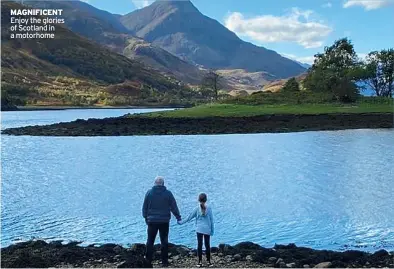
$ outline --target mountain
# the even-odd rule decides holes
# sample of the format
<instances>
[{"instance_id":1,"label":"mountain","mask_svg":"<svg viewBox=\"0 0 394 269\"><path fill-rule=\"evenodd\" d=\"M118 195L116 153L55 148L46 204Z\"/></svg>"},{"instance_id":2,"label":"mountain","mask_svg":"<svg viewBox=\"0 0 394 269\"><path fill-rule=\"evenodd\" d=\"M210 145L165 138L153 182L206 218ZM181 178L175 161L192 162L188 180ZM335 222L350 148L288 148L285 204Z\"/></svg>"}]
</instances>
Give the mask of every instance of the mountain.
<instances>
[{"instance_id":1,"label":"mountain","mask_svg":"<svg viewBox=\"0 0 394 269\"><path fill-rule=\"evenodd\" d=\"M17 3L9 2L1 2L1 31L2 43L1 47L2 67L2 90L7 91L8 95L22 97L29 100L46 97L54 99L58 98L72 98L78 95L78 100L82 96L91 98L95 97L104 99L119 96L129 97L138 95L142 88L146 87L164 92L178 87L177 81L164 76L139 62L129 59L75 33L64 27L57 25L54 39L10 39L10 9L20 9L25 8Z\"/></svg>"},{"instance_id":2,"label":"mountain","mask_svg":"<svg viewBox=\"0 0 394 269\"><path fill-rule=\"evenodd\" d=\"M89 39L106 46L119 53L122 53L128 38L133 37L131 32L120 23L119 16L110 13L96 8L82 1L25 1L26 5L34 8L51 9L63 9L62 17L65 21L65 26L74 32Z\"/></svg>"},{"instance_id":3,"label":"mountain","mask_svg":"<svg viewBox=\"0 0 394 269\"><path fill-rule=\"evenodd\" d=\"M268 84L273 81L277 78L265 72L248 72L242 69L232 69L228 70L226 69L224 70L217 70L217 73L221 75L227 82L226 85L231 89L239 91L245 91L250 93L252 92L261 90L264 86Z\"/></svg>"},{"instance_id":4,"label":"mountain","mask_svg":"<svg viewBox=\"0 0 394 269\"><path fill-rule=\"evenodd\" d=\"M189 0L181 1L171 1L157 1L146 7L132 12L121 17L120 20L127 29L133 32L136 36L164 49L186 61L197 65L201 65L206 68L221 69L243 69L249 72L266 72L277 78L285 78L298 75L304 72L305 68L291 60L283 57L274 51L243 41L232 32L217 21L203 15Z\"/></svg>"},{"instance_id":5,"label":"mountain","mask_svg":"<svg viewBox=\"0 0 394 269\"><path fill-rule=\"evenodd\" d=\"M197 67L182 60L168 52L141 39L137 38L129 38L127 41L127 45L123 51L123 55L131 59L135 59L140 61L161 71L169 74L173 74L179 80L193 84L200 84L204 76L205 72L201 70Z\"/></svg>"},{"instance_id":6,"label":"mountain","mask_svg":"<svg viewBox=\"0 0 394 269\"><path fill-rule=\"evenodd\" d=\"M122 54L131 59L139 61L155 69L168 75L172 75L177 79L186 83L196 84L200 84L204 73L195 66L182 60L163 49L133 36L133 32L127 29L119 20L122 15L116 15L96 8L84 2L78 1L29 1L27 5L37 8L42 8L63 9L63 17L65 20L65 24L70 30L109 48L118 53Z\"/></svg>"},{"instance_id":7,"label":"mountain","mask_svg":"<svg viewBox=\"0 0 394 269\"><path fill-rule=\"evenodd\" d=\"M303 63L295 60L296 64L297 63L306 69L309 69L312 65L307 63Z\"/></svg>"}]
</instances>

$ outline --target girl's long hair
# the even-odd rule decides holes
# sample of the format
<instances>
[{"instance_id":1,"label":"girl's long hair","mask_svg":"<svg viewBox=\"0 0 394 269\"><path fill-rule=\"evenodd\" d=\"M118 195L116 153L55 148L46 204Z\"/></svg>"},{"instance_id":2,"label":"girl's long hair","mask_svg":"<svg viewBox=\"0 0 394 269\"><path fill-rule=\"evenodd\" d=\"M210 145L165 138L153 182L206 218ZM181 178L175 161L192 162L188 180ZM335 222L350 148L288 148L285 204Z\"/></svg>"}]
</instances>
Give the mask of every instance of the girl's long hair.
<instances>
[{"instance_id":1,"label":"girl's long hair","mask_svg":"<svg viewBox=\"0 0 394 269\"><path fill-rule=\"evenodd\" d=\"M207 195L205 193L201 193L200 195L199 193L198 201L199 199L201 211L203 216L207 215L206 214L206 206L205 204L207 200Z\"/></svg>"}]
</instances>

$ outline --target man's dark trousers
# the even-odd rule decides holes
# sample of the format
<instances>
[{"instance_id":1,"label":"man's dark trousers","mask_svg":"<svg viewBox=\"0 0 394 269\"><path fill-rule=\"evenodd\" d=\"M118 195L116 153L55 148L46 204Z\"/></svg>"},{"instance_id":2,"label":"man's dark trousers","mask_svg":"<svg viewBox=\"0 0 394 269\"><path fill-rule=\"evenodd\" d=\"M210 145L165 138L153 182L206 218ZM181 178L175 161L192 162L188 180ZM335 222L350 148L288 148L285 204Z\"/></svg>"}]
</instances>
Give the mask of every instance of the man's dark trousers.
<instances>
[{"instance_id":1,"label":"man's dark trousers","mask_svg":"<svg viewBox=\"0 0 394 269\"><path fill-rule=\"evenodd\" d=\"M168 244L169 226L169 222L164 222L166 223L148 223L147 234L148 232L146 251L146 259L150 262L152 262L152 258L154 249L154 244L157 233L159 232L161 244L161 257L163 265L167 265L168 263Z\"/></svg>"}]
</instances>

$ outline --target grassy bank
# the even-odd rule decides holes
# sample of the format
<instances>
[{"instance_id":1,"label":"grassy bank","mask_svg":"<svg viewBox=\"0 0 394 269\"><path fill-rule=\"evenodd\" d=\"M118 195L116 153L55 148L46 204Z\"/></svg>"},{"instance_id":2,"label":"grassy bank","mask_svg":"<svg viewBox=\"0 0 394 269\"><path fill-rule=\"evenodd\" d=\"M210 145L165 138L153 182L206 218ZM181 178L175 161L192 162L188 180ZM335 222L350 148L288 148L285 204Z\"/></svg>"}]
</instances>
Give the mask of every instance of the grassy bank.
<instances>
[{"instance_id":1,"label":"grassy bank","mask_svg":"<svg viewBox=\"0 0 394 269\"><path fill-rule=\"evenodd\" d=\"M296 115L307 114L322 114L345 113L389 113L394 111L394 108L392 104L378 104L356 103L351 105L331 104L313 104L291 105L267 105L261 106L229 104L216 104L204 105L180 110L157 112L145 114L143 116L152 117L166 117L177 118L194 117L198 118L213 117L242 117L257 116L271 114L292 114Z\"/></svg>"},{"instance_id":2,"label":"grassy bank","mask_svg":"<svg viewBox=\"0 0 394 269\"><path fill-rule=\"evenodd\" d=\"M121 136L144 135L178 135L256 133L275 133L329 130L393 128L394 123L393 118L394 114L392 100L365 99L369 102L364 101L350 104L331 103L327 104L292 104L258 105L230 104L212 104L183 109L139 114L129 114L122 117L100 119L78 120L67 123L59 123L43 126L28 126L3 130L2 134L15 135L54 136Z\"/></svg>"}]
</instances>

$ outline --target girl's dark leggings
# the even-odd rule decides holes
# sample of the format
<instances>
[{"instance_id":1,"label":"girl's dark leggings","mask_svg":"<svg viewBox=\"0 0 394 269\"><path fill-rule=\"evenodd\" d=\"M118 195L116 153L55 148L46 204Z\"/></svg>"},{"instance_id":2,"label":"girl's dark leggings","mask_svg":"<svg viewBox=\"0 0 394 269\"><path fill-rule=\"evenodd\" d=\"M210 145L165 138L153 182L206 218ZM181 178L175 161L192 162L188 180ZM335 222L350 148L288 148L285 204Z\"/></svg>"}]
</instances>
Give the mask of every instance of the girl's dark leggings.
<instances>
[{"instance_id":1,"label":"girl's dark leggings","mask_svg":"<svg viewBox=\"0 0 394 269\"><path fill-rule=\"evenodd\" d=\"M202 250L203 238L204 240L206 252L207 261L210 262L211 253L210 242L210 235L203 234L201 233L197 233L198 246L197 251L199 262L203 261L202 260Z\"/></svg>"}]
</instances>

